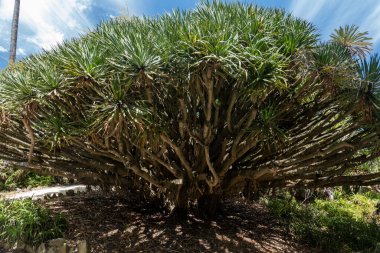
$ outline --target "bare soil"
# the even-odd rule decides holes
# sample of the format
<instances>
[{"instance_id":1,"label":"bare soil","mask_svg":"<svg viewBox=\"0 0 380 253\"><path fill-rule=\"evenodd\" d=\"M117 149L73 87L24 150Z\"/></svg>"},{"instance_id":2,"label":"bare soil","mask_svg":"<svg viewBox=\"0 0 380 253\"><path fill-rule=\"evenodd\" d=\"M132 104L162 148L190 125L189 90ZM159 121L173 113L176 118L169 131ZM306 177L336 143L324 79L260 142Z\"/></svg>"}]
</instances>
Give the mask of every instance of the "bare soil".
<instances>
[{"instance_id":1,"label":"bare soil","mask_svg":"<svg viewBox=\"0 0 380 253\"><path fill-rule=\"evenodd\" d=\"M71 197L65 196L57 199L45 200L44 204L56 213L61 212L65 213L69 222L69 230L65 237L71 241L88 240L92 253L157 252L282 252L319 252L319 251L298 243L275 219L271 217L267 209L259 203L236 201L225 201L223 213L212 220L203 220L190 215L185 219L178 219L154 208L147 203L142 203L136 199L124 198L94 192Z\"/></svg>"}]
</instances>

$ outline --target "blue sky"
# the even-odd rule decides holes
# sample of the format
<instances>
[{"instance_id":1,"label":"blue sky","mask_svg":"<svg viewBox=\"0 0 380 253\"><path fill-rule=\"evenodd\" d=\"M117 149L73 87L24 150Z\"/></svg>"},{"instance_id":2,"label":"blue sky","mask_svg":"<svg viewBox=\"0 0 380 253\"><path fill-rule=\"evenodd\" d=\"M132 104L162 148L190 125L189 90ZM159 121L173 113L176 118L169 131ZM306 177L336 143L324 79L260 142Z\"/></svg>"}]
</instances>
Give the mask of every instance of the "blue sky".
<instances>
[{"instance_id":1,"label":"blue sky","mask_svg":"<svg viewBox=\"0 0 380 253\"><path fill-rule=\"evenodd\" d=\"M121 15L158 15L165 12L170 12L173 8L190 9L194 8L199 1L193 0L87 0L21 0L21 4L17 58L21 59L33 53L37 53L43 49L47 50L66 39L79 36L95 26L100 22ZM366 0L362 1L354 0L245 0L245 2L254 3L258 5L284 8L294 15L308 20L317 26L322 39L326 40L334 29L340 26L348 24L355 24L360 26L361 30L369 32L374 44L374 52L380 52L380 0ZM14 0L0 0L0 69L7 65L9 49L10 34Z\"/></svg>"}]
</instances>

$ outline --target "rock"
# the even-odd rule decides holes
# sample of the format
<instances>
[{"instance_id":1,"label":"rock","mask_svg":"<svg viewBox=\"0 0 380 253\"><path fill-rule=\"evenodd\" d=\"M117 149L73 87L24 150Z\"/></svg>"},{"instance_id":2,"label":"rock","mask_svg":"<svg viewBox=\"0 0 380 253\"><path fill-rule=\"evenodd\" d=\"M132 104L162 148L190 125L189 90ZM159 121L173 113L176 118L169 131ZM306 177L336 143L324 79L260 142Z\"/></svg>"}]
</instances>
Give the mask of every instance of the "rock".
<instances>
[{"instance_id":1,"label":"rock","mask_svg":"<svg viewBox=\"0 0 380 253\"><path fill-rule=\"evenodd\" d=\"M18 250L22 250L25 249L26 244L25 243L21 241L17 241L14 245L13 248Z\"/></svg>"},{"instance_id":2,"label":"rock","mask_svg":"<svg viewBox=\"0 0 380 253\"><path fill-rule=\"evenodd\" d=\"M0 245L2 246L2 247L7 250L11 249L12 247L9 243L5 243Z\"/></svg>"},{"instance_id":3,"label":"rock","mask_svg":"<svg viewBox=\"0 0 380 253\"><path fill-rule=\"evenodd\" d=\"M62 238L58 238L56 239L50 240L48 243L49 246L52 247L60 247L64 245L66 241L64 241L66 240Z\"/></svg>"},{"instance_id":4,"label":"rock","mask_svg":"<svg viewBox=\"0 0 380 253\"><path fill-rule=\"evenodd\" d=\"M118 231L120 230L116 229L111 231L110 231L106 234L108 238L109 237L110 237L115 235L120 232Z\"/></svg>"},{"instance_id":5,"label":"rock","mask_svg":"<svg viewBox=\"0 0 380 253\"><path fill-rule=\"evenodd\" d=\"M52 247L47 250L47 253L67 253L67 248L65 243L64 246L60 247L61 248Z\"/></svg>"},{"instance_id":6,"label":"rock","mask_svg":"<svg viewBox=\"0 0 380 253\"><path fill-rule=\"evenodd\" d=\"M48 243L48 246L47 253L66 253L67 251L67 247L65 239L61 238L57 238L57 239L50 240Z\"/></svg>"},{"instance_id":7,"label":"rock","mask_svg":"<svg viewBox=\"0 0 380 253\"><path fill-rule=\"evenodd\" d=\"M88 241L83 240L81 241L79 241L78 244L78 253L89 253L89 248L87 242Z\"/></svg>"},{"instance_id":8,"label":"rock","mask_svg":"<svg viewBox=\"0 0 380 253\"><path fill-rule=\"evenodd\" d=\"M46 247L44 243L42 243L38 248L36 252L37 253L48 253L46 251Z\"/></svg>"},{"instance_id":9,"label":"rock","mask_svg":"<svg viewBox=\"0 0 380 253\"><path fill-rule=\"evenodd\" d=\"M66 190L66 195L69 196L74 196L75 195L75 191L73 190L68 190L67 192Z\"/></svg>"},{"instance_id":10,"label":"rock","mask_svg":"<svg viewBox=\"0 0 380 253\"><path fill-rule=\"evenodd\" d=\"M31 188L33 187L29 185L26 189L29 190L33 189Z\"/></svg>"},{"instance_id":11,"label":"rock","mask_svg":"<svg viewBox=\"0 0 380 253\"><path fill-rule=\"evenodd\" d=\"M58 253L67 253L67 244L65 243L61 246L62 247L58 249Z\"/></svg>"},{"instance_id":12,"label":"rock","mask_svg":"<svg viewBox=\"0 0 380 253\"><path fill-rule=\"evenodd\" d=\"M36 251L32 246L28 245L26 245L24 249L27 253L36 253Z\"/></svg>"},{"instance_id":13,"label":"rock","mask_svg":"<svg viewBox=\"0 0 380 253\"><path fill-rule=\"evenodd\" d=\"M323 192L326 199L331 201L334 200L334 190L330 187L326 187L328 188L324 188Z\"/></svg>"}]
</instances>

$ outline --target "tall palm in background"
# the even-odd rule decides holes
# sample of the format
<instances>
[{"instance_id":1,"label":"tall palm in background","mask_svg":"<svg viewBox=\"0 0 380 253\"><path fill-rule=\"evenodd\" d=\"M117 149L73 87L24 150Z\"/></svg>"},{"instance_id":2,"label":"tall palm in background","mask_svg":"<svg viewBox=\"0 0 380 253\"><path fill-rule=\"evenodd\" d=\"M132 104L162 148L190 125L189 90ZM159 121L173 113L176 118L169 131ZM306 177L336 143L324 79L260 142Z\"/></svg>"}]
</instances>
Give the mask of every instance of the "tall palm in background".
<instances>
[{"instance_id":1,"label":"tall palm in background","mask_svg":"<svg viewBox=\"0 0 380 253\"><path fill-rule=\"evenodd\" d=\"M366 36L368 36L368 32L360 32L358 26L354 25L347 25L344 27L340 27L339 29L335 29L333 34L331 36L332 41L343 45L350 51L351 55L356 56L360 58L364 58L371 50L372 47L371 38Z\"/></svg>"},{"instance_id":2,"label":"tall palm in background","mask_svg":"<svg viewBox=\"0 0 380 253\"><path fill-rule=\"evenodd\" d=\"M10 49L9 64L13 64L15 62L16 56L17 41L18 27L19 18L20 4L20 0L15 0L14 10L13 14L12 25L11 36Z\"/></svg>"}]
</instances>

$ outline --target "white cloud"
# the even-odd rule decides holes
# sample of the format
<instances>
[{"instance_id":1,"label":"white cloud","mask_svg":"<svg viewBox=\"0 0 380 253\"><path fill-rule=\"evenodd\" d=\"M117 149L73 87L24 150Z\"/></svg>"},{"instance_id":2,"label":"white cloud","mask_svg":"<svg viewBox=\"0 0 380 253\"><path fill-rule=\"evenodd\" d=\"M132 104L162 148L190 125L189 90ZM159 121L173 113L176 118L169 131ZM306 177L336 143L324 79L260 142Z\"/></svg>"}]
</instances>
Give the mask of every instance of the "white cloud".
<instances>
[{"instance_id":1,"label":"white cloud","mask_svg":"<svg viewBox=\"0 0 380 253\"><path fill-rule=\"evenodd\" d=\"M9 51L5 48L1 46L0 47L0 52L6 52Z\"/></svg>"},{"instance_id":2,"label":"white cloud","mask_svg":"<svg viewBox=\"0 0 380 253\"><path fill-rule=\"evenodd\" d=\"M41 31L37 31L35 35L26 37L26 41L34 44L44 49L49 49L53 46L63 41L64 37L63 33L56 30L52 27L47 26L45 31ZM46 31L49 31L48 34Z\"/></svg>"},{"instance_id":3,"label":"white cloud","mask_svg":"<svg viewBox=\"0 0 380 253\"><path fill-rule=\"evenodd\" d=\"M369 36L373 38L373 43L379 43L380 41L380 3L376 8L372 8L372 10L369 14L360 25L360 27L361 29L369 31Z\"/></svg>"},{"instance_id":4,"label":"white cloud","mask_svg":"<svg viewBox=\"0 0 380 253\"><path fill-rule=\"evenodd\" d=\"M359 26L360 30L369 32L369 36L373 38L373 43L376 44L380 43L380 2L377 0L366 0L365 3L362 1L344 1L344 5L341 0L318 0L314 1L306 0L292 0L289 9L294 15L308 20L317 25L322 33L322 39L329 39L328 35L340 26L355 24Z\"/></svg>"},{"instance_id":5,"label":"white cloud","mask_svg":"<svg viewBox=\"0 0 380 253\"><path fill-rule=\"evenodd\" d=\"M64 38L74 36L87 30L92 25L85 16L85 11L91 8L92 0L23 0L20 5L20 20L19 29L24 31L29 30L32 34L25 37L26 41L44 49L49 49L58 43L62 42ZM14 0L0 0L0 23L1 20L10 22L12 18Z\"/></svg>"},{"instance_id":6,"label":"white cloud","mask_svg":"<svg viewBox=\"0 0 380 253\"><path fill-rule=\"evenodd\" d=\"M130 16L134 15L138 16L142 14L143 11L149 9L149 6L144 5L143 8L141 2L136 0L108 0L103 2L104 5L111 6L115 12L118 16ZM112 15L112 16L116 17L113 15Z\"/></svg>"},{"instance_id":7,"label":"white cloud","mask_svg":"<svg viewBox=\"0 0 380 253\"><path fill-rule=\"evenodd\" d=\"M18 55L25 56L27 55L25 51L25 49L21 48L17 48L16 52Z\"/></svg>"},{"instance_id":8,"label":"white cloud","mask_svg":"<svg viewBox=\"0 0 380 253\"><path fill-rule=\"evenodd\" d=\"M328 1L326 0L309 1L307 0L294 0L296 1L292 1L290 8L295 16L303 17L304 18L310 21L320 12L322 8Z\"/></svg>"},{"instance_id":9,"label":"white cloud","mask_svg":"<svg viewBox=\"0 0 380 253\"><path fill-rule=\"evenodd\" d=\"M12 17L13 11L13 7L14 1L10 0L1 0L0 3L0 19L4 20L11 19Z\"/></svg>"}]
</instances>

